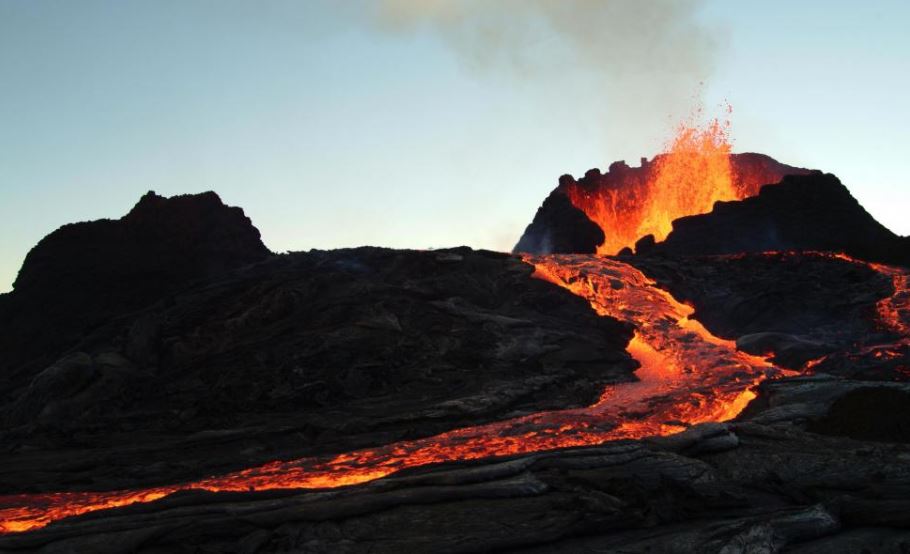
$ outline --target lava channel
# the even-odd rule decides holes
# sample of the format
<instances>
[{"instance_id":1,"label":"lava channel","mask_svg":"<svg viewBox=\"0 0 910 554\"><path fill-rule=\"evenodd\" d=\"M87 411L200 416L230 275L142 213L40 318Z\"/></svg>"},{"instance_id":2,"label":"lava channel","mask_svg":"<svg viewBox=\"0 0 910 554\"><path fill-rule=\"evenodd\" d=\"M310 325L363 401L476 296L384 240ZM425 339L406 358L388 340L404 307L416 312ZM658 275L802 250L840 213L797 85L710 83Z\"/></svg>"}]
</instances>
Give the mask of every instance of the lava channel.
<instances>
[{"instance_id":1,"label":"lava channel","mask_svg":"<svg viewBox=\"0 0 910 554\"><path fill-rule=\"evenodd\" d=\"M681 303L632 266L611 259L579 255L526 257L536 267L535 277L553 282L587 299L598 313L634 323L637 330L627 349L642 365L636 372L638 381L608 386L597 402L586 408L543 412L499 422L454 430L439 435L341 454L274 462L241 471L170 486L106 492L68 492L0 496L0 532L11 533L41 528L55 521L95 511L158 500L179 491L259 491L281 489L315 489L334 488L368 482L408 468L438 463L515 455L555 449L599 444L606 441L669 434L696 423L733 419L755 395L751 389L763 379L780 372L764 359L737 351L734 342L716 337L690 317L694 309Z\"/></svg>"}]
</instances>

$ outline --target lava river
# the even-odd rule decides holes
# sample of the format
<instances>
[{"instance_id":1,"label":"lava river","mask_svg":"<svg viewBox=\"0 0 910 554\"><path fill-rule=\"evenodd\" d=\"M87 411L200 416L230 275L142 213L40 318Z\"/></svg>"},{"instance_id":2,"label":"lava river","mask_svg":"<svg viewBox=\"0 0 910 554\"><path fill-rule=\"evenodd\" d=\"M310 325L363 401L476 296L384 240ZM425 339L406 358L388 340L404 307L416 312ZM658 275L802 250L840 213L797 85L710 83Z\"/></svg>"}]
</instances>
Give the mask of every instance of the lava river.
<instances>
[{"instance_id":1,"label":"lava river","mask_svg":"<svg viewBox=\"0 0 910 554\"><path fill-rule=\"evenodd\" d=\"M536 267L535 276L562 286L587 299L598 313L633 323L638 329L627 350L640 362L637 381L608 386L596 403L586 408L544 412L479 426L458 429L435 436L336 455L274 462L237 472L169 486L107 492L70 492L0 496L0 532L13 533L43 527L54 521L99 510L152 501L186 490L235 491L333 488L375 480L404 469L436 463L513 455L677 432L694 423L727 420L737 415L754 396L751 388L765 378L781 373L763 359L737 351L733 342L715 337L690 316L693 310L673 298L632 266L607 258L577 255L526 257Z\"/></svg>"}]
</instances>

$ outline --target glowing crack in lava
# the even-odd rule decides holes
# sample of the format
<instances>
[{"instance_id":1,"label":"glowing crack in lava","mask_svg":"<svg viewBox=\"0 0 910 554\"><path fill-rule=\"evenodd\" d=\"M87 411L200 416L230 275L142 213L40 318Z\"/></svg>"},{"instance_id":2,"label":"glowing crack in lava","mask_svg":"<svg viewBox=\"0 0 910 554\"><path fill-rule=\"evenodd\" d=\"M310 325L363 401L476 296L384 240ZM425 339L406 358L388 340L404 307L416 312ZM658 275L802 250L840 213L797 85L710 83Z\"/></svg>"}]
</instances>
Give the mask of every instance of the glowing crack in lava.
<instances>
[{"instance_id":1,"label":"glowing crack in lava","mask_svg":"<svg viewBox=\"0 0 910 554\"><path fill-rule=\"evenodd\" d=\"M509 420L455 430L434 436L336 455L274 462L229 474L171 486L104 492L69 492L0 496L0 532L10 533L43 527L56 520L100 510L156 500L181 490L232 491L333 488L375 480L404 469L437 463L513 455L671 433L696 423L729 419L737 415L754 396L751 387L779 371L760 358L737 351L733 342L712 336L700 323L689 318L692 308L679 302L632 266L610 259L579 255L563 255L525 258L536 267L535 276L553 282L587 299L598 313L634 323L638 330L627 349L642 365L637 371L638 381L608 386L596 403L586 408L543 412Z\"/></svg>"},{"instance_id":2,"label":"glowing crack in lava","mask_svg":"<svg viewBox=\"0 0 910 554\"><path fill-rule=\"evenodd\" d=\"M910 346L910 273L906 270L881 264L863 262L842 254L842 258L847 259L855 263L864 265L890 278L892 283L893 293L877 302L876 306L877 318L879 327L898 337L894 342L882 344L876 344L862 348L857 354L871 354L878 359L892 359L904 357ZM910 367L903 365L898 370L910 378Z\"/></svg>"},{"instance_id":3,"label":"glowing crack in lava","mask_svg":"<svg viewBox=\"0 0 910 554\"><path fill-rule=\"evenodd\" d=\"M910 276L906 271L880 264L868 264L868 266L891 278L894 293L878 302L876 307L881 325L901 337L896 344L901 345L910 345ZM855 260L856 263L863 263Z\"/></svg>"},{"instance_id":4,"label":"glowing crack in lava","mask_svg":"<svg viewBox=\"0 0 910 554\"><path fill-rule=\"evenodd\" d=\"M664 152L650 161L643 159L641 168L631 168L622 163L613 164L606 175L587 176L579 182L570 179L562 188L573 205L582 211L604 231L605 239L596 252L602 255L616 254L624 247L630 247L640 238L650 234L658 241L664 240L672 229L672 222L681 217L711 212L715 202L738 200L757 195L762 185L778 182L786 173L804 173L803 169L784 166L775 162L755 163L746 156L732 155L728 121L714 119L702 128L691 122L679 125L676 135Z\"/></svg>"}]
</instances>

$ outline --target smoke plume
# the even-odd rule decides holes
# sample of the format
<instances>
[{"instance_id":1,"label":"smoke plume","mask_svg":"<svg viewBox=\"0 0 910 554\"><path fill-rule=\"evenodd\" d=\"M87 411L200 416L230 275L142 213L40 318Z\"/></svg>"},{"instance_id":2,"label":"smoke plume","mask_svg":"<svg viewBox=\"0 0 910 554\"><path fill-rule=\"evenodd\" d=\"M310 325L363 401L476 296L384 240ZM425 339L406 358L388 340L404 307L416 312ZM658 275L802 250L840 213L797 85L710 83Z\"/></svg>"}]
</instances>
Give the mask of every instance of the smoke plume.
<instances>
[{"instance_id":1,"label":"smoke plume","mask_svg":"<svg viewBox=\"0 0 910 554\"><path fill-rule=\"evenodd\" d=\"M609 131L609 145L625 144L647 134L665 137L673 122L690 114L700 104L701 84L710 76L723 36L722 31L699 21L700 0L382 0L377 16L385 28L397 31L430 30L437 33L454 49L465 64L480 72L499 74L507 71L533 82L555 84L565 90L564 102L583 103L577 108L608 115L603 127Z\"/></svg>"}]
</instances>

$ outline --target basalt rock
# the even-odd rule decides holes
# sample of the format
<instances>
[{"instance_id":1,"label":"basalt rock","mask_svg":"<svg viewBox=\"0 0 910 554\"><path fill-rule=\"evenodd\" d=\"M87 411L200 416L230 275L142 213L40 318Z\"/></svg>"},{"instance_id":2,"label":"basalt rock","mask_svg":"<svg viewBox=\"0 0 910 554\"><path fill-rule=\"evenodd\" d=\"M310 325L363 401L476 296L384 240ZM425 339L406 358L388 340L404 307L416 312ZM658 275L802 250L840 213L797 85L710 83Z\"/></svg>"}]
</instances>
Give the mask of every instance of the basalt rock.
<instances>
[{"instance_id":1,"label":"basalt rock","mask_svg":"<svg viewBox=\"0 0 910 554\"><path fill-rule=\"evenodd\" d=\"M64 225L41 240L27 255L10 294L0 295L0 318L2 322L0 374L7 378L32 371L38 366L52 362L62 352L80 340L86 331L104 323L114 316L148 305L194 281L210 279L231 269L262 260L272 255L261 241L259 232L240 208L226 206L214 192L165 198L149 192L122 218ZM5 392L16 386L8 382Z\"/></svg>"},{"instance_id":2,"label":"basalt rock","mask_svg":"<svg viewBox=\"0 0 910 554\"><path fill-rule=\"evenodd\" d=\"M558 188L550 194L539 209L533 221L528 226L519 241L514 248L514 252L522 252L542 254L557 253L595 253L598 247L604 240L604 234L600 227L589 219L584 212L573 206L568 197ZM561 182L572 177L563 175Z\"/></svg>"},{"instance_id":3,"label":"basalt rock","mask_svg":"<svg viewBox=\"0 0 910 554\"><path fill-rule=\"evenodd\" d=\"M816 419L809 427L813 432L838 436L848 436L855 439L888 442L910 443L910 392L896 387L869 386L854 389L840 397L833 403L823 417Z\"/></svg>"},{"instance_id":4,"label":"basalt rock","mask_svg":"<svg viewBox=\"0 0 910 554\"><path fill-rule=\"evenodd\" d=\"M758 196L734 202L718 202L710 213L677 219L673 224L673 230L664 241L654 246L649 252L676 255L734 254L750 252L801 250L844 252L854 257L870 261L904 265L910 264L910 241L896 235L875 220L852 196L844 185L833 175L814 172L807 175L786 176L780 183L763 187Z\"/></svg>"},{"instance_id":5,"label":"basalt rock","mask_svg":"<svg viewBox=\"0 0 910 554\"><path fill-rule=\"evenodd\" d=\"M240 208L226 206L214 192L165 198L150 191L141 198L129 213L117 220L103 220L65 225L44 238L28 253L14 285L14 291L24 294L32 292L70 294L77 292L85 296L107 292L114 286L145 296L155 295L181 282L216 275L232 268L264 259L271 254L260 240L260 234Z\"/></svg>"}]
</instances>

